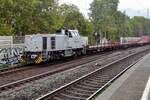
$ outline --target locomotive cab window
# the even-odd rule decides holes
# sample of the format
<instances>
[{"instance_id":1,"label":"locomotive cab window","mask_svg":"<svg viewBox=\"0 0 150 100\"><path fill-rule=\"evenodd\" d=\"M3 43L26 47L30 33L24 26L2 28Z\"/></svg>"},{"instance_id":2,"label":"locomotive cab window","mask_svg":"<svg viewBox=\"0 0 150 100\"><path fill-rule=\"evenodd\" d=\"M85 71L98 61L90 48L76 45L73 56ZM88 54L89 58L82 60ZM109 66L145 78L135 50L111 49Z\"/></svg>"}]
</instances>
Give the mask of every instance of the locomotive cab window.
<instances>
[{"instance_id":1,"label":"locomotive cab window","mask_svg":"<svg viewBox=\"0 0 150 100\"><path fill-rule=\"evenodd\" d=\"M78 36L78 33L76 32L74 32L75 36Z\"/></svg>"},{"instance_id":2,"label":"locomotive cab window","mask_svg":"<svg viewBox=\"0 0 150 100\"><path fill-rule=\"evenodd\" d=\"M76 32L76 35L79 36L81 36L79 34L81 33Z\"/></svg>"},{"instance_id":3,"label":"locomotive cab window","mask_svg":"<svg viewBox=\"0 0 150 100\"><path fill-rule=\"evenodd\" d=\"M68 36L68 30L65 30L65 35Z\"/></svg>"},{"instance_id":4,"label":"locomotive cab window","mask_svg":"<svg viewBox=\"0 0 150 100\"><path fill-rule=\"evenodd\" d=\"M75 32L72 32L74 38L75 37L77 36Z\"/></svg>"},{"instance_id":5,"label":"locomotive cab window","mask_svg":"<svg viewBox=\"0 0 150 100\"><path fill-rule=\"evenodd\" d=\"M65 32L65 35L68 36L68 32Z\"/></svg>"},{"instance_id":6,"label":"locomotive cab window","mask_svg":"<svg viewBox=\"0 0 150 100\"><path fill-rule=\"evenodd\" d=\"M69 38L72 38L73 37L71 32L69 32Z\"/></svg>"}]
</instances>

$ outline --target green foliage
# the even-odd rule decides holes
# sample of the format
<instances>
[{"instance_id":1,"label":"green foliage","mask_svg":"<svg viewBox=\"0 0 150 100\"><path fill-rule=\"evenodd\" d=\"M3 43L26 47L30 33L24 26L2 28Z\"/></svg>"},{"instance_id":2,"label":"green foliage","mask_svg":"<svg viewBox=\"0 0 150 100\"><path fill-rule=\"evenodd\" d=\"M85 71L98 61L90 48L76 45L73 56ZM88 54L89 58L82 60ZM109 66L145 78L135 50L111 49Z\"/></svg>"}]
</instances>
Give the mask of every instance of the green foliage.
<instances>
[{"instance_id":1,"label":"green foliage","mask_svg":"<svg viewBox=\"0 0 150 100\"><path fill-rule=\"evenodd\" d=\"M127 36L138 36L150 34L150 19L147 19L143 17L135 17L131 19L127 16L126 17L125 12L123 13L117 10L118 6L119 0L94 0L92 4L91 5L91 9L90 7L91 12L90 16L91 16L93 24L94 24L94 31L100 34L102 34L98 36L105 37L106 37L113 40L117 40L120 38L118 37Z\"/></svg>"},{"instance_id":2,"label":"green foliage","mask_svg":"<svg viewBox=\"0 0 150 100\"><path fill-rule=\"evenodd\" d=\"M131 24L133 25L133 32L135 36L149 35L150 35L150 20L146 18L142 17L135 16L135 18L134 16L131 20Z\"/></svg>"},{"instance_id":3,"label":"green foliage","mask_svg":"<svg viewBox=\"0 0 150 100\"><path fill-rule=\"evenodd\" d=\"M90 15L93 21L94 25L95 31L100 32L106 32L107 28L106 30L105 26L110 26L110 24L112 25L114 21L113 16L117 10L118 0L94 0L92 4L91 5L91 9L90 7L91 13L91 15Z\"/></svg>"},{"instance_id":4,"label":"green foliage","mask_svg":"<svg viewBox=\"0 0 150 100\"><path fill-rule=\"evenodd\" d=\"M0 27L0 36L5 35L12 35L13 33L13 29L10 25L6 24L2 24L1 22Z\"/></svg>"},{"instance_id":5,"label":"green foliage","mask_svg":"<svg viewBox=\"0 0 150 100\"><path fill-rule=\"evenodd\" d=\"M92 24L89 24L90 22L86 20L82 14L79 10L75 5L67 4L59 5L57 0L0 0L0 35L13 35L11 34L18 35L34 34L41 33L51 33L60 28L66 28L77 29L82 33L80 34L87 36L91 31L92 33Z\"/></svg>"},{"instance_id":6,"label":"green foliage","mask_svg":"<svg viewBox=\"0 0 150 100\"><path fill-rule=\"evenodd\" d=\"M58 4L58 0L0 0L0 35L21 35L43 33L52 33L56 30L61 28L78 29L81 34L81 35L90 37L89 38L90 45L93 41L93 34L91 34L95 32L99 33L98 36L105 37L112 40L117 40L122 36L134 36L149 35L150 33L150 19L147 19L143 17L138 17L130 18L123 13L117 10L119 0L94 0L92 4L90 9L91 11L90 15L90 19L86 19L83 15L79 10L78 7L72 4L64 4L60 5Z\"/></svg>"},{"instance_id":7,"label":"green foliage","mask_svg":"<svg viewBox=\"0 0 150 100\"><path fill-rule=\"evenodd\" d=\"M37 33L42 33L49 32L54 30L58 27L56 23L55 24L57 16L57 10L58 4L56 0L0 0L0 16L1 14L0 20L3 20L3 22L1 26L5 32L4 33L2 32L4 31L0 32L6 35L7 32L14 33L17 35L21 35ZM8 31L7 28L10 28Z\"/></svg>"},{"instance_id":8,"label":"green foliage","mask_svg":"<svg viewBox=\"0 0 150 100\"><path fill-rule=\"evenodd\" d=\"M60 13L62 20L63 24L62 25L63 28L76 29L78 29L82 35L86 36L91 32L92 34L92 24L89 24L90 22L84 18L84 17L77 7L74 5L70 5L64 4L60 6L60 12L62 13Z\"/></svg>"}]
</instances>

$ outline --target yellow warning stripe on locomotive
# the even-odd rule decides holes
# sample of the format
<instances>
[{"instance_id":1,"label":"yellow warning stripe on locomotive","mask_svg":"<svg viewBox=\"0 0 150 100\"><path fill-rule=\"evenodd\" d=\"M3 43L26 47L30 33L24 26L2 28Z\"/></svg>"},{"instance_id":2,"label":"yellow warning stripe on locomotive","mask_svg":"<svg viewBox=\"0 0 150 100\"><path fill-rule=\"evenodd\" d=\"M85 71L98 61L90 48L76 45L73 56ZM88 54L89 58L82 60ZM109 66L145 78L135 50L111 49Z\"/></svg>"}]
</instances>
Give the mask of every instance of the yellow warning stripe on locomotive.
<instances>
[{"instance_id":1,"label":"yellow warning stripe on locomotive","mask_svg":"<svg viewBox=\"0 0 150 100\"><path fill-rule=\"evenodd\" d=\"M42 62L42 58L38 56L35 60L35 64L38 64Z\"/></svg>"},{"instance_id":2,"label":"yellow warning stripe on locomotive","mask_svg":"<svg viewBox=\"0 0 150 100\"><path fill-rule=\"evenodd\" d=\"M25 63L26 61L25 60L21 58L20 61L21 63Z\"/></svg>"},{"instance_id":3,"label":"yellow warning stripe on locomotive","mask_svg":"<svg viewBox=\"0 0 150 100\"><path fill-rule=\"evenodd\" d=\"M26 62L26 59L22 56L20 60L20 61L22 64L26 64L27 60Z\"/></svg>"}]
</instances>

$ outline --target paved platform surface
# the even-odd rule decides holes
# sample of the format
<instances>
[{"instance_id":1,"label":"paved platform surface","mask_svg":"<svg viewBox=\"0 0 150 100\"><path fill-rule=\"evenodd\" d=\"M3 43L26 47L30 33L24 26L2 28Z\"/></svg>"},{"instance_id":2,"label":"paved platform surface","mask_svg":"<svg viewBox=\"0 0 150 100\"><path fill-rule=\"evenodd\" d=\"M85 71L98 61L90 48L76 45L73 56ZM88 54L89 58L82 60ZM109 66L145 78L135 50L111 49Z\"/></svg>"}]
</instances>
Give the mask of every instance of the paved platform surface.
<instances>
[{"instance_id":1,"label":"paved platform surface","mask_svg":"<svg viewBox=\"0 0 150 100\"><path fill-rule=\"evenodd\" d=\"M131 68L119 78L110 86L101 94L95 99L97 100L141 100L142 97L150 76L150 54L149 54L144 57L144 58ZM146 100L150 100L150 92L149 90L148 97L149 99Z\"/></svg>"}]
</instances>

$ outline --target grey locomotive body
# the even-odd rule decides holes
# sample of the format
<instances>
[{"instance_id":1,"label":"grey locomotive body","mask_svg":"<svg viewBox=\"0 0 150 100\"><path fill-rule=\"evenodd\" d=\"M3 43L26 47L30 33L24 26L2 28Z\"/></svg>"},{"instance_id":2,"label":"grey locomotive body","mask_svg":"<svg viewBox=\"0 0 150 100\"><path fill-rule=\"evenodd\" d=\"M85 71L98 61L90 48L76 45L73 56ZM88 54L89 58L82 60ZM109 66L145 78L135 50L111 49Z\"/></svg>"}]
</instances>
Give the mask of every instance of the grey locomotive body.
<instances>
[{"instance_id":1,"label":"grey locomotive body","mask_svg":"<svg viewBox=\"0 0 150 100\"><path fill-rule=\"evenodd\" d=\"M25 50L24 54L22 58L24 62L29 63L39 63L43 61L53 60L54 59L58 59L62 57L77 56L82 54L86 54L86 48L88 44L88 39L89 38L80 36L78 31L76 30L63 30L59 31L54 34L44 34L30 35L26 35L25 38Z\"/></svg>"}]
</instances>

